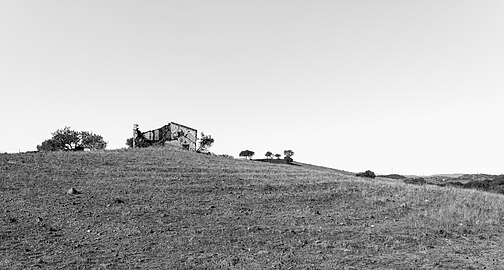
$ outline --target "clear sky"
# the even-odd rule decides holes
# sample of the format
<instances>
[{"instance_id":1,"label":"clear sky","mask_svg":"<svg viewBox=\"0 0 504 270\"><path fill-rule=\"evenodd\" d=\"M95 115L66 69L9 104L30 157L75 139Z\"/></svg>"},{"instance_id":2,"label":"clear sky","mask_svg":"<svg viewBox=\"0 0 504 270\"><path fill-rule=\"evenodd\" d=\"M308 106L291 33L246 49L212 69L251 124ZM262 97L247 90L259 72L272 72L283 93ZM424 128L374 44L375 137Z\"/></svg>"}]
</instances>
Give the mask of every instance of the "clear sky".
<instances>
[{"instance_id":1,"label":"clear sky","mask_svg":"<svg viewBox=\"0 0 504 270\"><path fill-rule=\"evenodd\" d=\"M422 174L449 173L481 173L504 174L502 155L504 151L504 1L431 0L281 1L159 1L95 0L53 1L0 0L0 152L31 151L57 129L67 126L100 134L108 141L108 149L123 148L135 122L143 130L155 129L172 121L190 126L213 136L216 141L211 150L216 153L237 156L242 149L254 150L258 159L267 151L283 154L283 150L292 149L298 161L352 171L372 170L377 173Z\"/></svg>"}]
</instances>

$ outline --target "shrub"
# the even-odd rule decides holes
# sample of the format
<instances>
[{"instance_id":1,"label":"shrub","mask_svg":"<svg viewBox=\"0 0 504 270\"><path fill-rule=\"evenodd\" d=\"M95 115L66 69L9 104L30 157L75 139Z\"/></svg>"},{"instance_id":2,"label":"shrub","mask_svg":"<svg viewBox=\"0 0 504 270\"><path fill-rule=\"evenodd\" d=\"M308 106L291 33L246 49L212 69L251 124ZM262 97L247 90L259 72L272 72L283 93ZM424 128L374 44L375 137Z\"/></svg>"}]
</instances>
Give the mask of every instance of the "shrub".
<instances>
[{"instance_id":1,"label":"shrub","mask_svg":"<svg viewBox=\"0 0 504 270\"><path fill-rule=\"evenodd\" d=\"M137 137L136 141L135 142L135 147L142 148L152 146L152 142L151 144L149 141L142 138ZM130 147L133 147L133 138L128 138L126 141L126 145Z\"/></svg>"},{"instance_id":2,"label":"shrub","mask_svg":"<svg viewBox=\"0 0 504 270\"><path fill-rule=\"evenodd\" d=\"M214 139L210 136L212 135L205 135L202 131L201 133L201 137L199 141L199 147L197 150L198 153L208 153L208 148L209 148L213 145L214 141Z\"/></svg>"},{"instance_id":3,"label":"shrub","mask_svg":"<svg viewBox=\"0 0 504 270\"><path fill-rule=\"evenodd\" d=\"M293 162L293 159L291 157L287 156L285 156L284 159L287 163L289 163Z\"/></svg>"},{"instance_id":4,"label":"shrub","mask_svg":"<svg viewBox=\"0 0 504 270\"><path fill-rule=\"evenodd\" d=\"M405 183L418 185L422 185L427 184L427 181L423 178L406 178L402 181Z\"/></svg>"},{"instance_id":5,"label":"shrub","mask_svg":"<svg viewBox=\"0 0 504 270\"><path fill-rule=\"evenodd\" d=\"M356 176L361 177L374 178L376 177L375 173L369 170L368 170L364 172L357 173Z\"/></svg>"}]
</instances>

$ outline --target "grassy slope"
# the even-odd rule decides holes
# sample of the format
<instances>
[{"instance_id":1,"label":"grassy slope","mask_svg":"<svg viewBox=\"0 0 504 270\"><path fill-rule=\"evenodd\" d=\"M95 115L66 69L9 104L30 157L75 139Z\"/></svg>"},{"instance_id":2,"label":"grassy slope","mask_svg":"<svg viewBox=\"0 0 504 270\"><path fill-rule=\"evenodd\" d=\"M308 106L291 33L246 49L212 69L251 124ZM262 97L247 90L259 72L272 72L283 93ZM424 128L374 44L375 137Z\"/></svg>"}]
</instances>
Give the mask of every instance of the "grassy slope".
<instances>
[{"instance_id":1,"label":"grassy slope","mask_svg":"<svg viewBox=\"0 0 504 270\"><path fill-rule=\"evenodd\" d=\"M429 269L433 268L482 269L503 268L503 228L504 200L502 196L471 190L407 185L393 179L358 179L335 171L230 159L201 155L171 149L143 149L124 151L0 155L0 269L54 268L75 269L120 269L124 268L155 269L177 268L252 269L276 268L281 269ZM73 186L83 194L69 196L64 192Z\"/></svg>"}]
</instances>

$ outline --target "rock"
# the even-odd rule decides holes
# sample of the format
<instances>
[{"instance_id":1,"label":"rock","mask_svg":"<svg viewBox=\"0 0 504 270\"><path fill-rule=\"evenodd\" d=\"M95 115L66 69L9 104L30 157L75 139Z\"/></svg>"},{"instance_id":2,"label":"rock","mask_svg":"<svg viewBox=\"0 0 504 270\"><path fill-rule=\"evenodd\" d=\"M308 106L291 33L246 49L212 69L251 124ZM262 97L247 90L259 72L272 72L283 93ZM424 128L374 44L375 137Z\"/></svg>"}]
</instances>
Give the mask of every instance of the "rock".
<instances>
[{"instance_id":1,"label":"rock","mask_svg":"<svg viewBox=\"0 0 504 270\"><path fill-rule=\"evenodd\" d=\"M67 192L67 194L72 195L76 194L80 194L82 193L76 190L76 189L72 187L73 188L70 188Z\"/></svg>"}]
</instances>

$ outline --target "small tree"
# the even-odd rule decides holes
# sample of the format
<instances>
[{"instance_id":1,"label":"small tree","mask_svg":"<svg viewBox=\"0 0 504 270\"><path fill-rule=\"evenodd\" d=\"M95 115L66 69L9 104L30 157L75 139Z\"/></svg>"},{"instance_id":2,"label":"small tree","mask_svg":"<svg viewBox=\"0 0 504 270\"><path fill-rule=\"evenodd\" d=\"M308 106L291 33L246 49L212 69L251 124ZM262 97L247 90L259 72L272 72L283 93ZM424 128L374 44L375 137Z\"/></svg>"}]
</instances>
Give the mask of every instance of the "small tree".
<instances>
[{"instance_id":1,"label":"small tree","mask_svg":"<svg viewBox=\"0 0 504 270\"><path fill-rule=\"evenodd\" d=\"M294 154L295 153L291 150L285 150L284 153L285 156L288 157L292 157Z\"/></svg>"},{"instance_id":2,"label":"small tree","mask_svg":"<svg viewBox=\"0 0 504 270\"><path fill-rule=\"evenodd\" d=\"M292 155L293 157L294 153L292 150L285 150L284 153L285 157L284 158L286 161L290 163L291 162L293 162Z\"/></svg>"},{"instance_id":3,"label":"small tree","mask_svg":"<svg viewBox=\"0 0 504 270\"><path fill-rule=\"evenodd\" d=\"M255 153L255 152L248 150L244 150L245 151L241 151L239 154L240 157L245 157L250 160Z\"/></svg>"},{"instance_id":4,"label":"small tree","mask_svg":"<svg viewBox=\"0 0 504 270\"><path fill-rule=\"evenodd\" d=\"M282 154L275 154L274 156L278 159L280 159L281 155Z\"/></svg>"},{"instance_id":5,"label":"small tree","mask_svg":"<svg viewBox=\"0 0 504 270\"><path fill-rule=\"evenodd\" d=\"M269 151L268 150L265 154L266 157L270 159L272 158L273 154L273 153Z\"/></svg>"},{"instance_id":6,"label":"small tree","mask_svg":"<svg viewBox=\"0 0 504 270\"><path fill-rule=\"evenodd\" d=\"M214 141L214 139L210 136L212 135L204 135L203 131L202 133L201 131L201 137L199 141L199 147L197 150L198 153L207 153L209 148L213 145Z\"/></svg>"},{"instance_id":7,"label":"small tree","mask_svg":"<svg viewBox=\"0 0 504 270\"><path fill-rule=\"evenodd\" d=\"M42 142L42 144L37 146L37 150L42 151L74 150L81 150L85 149L98 150L106 148L107 143L104 141L102 136L95 134L91 132L83 131L77 131L73 130L69 127L62 128L64 129L59 129L52 133L52 138L46 140Z\"/></svg>"}]
</instances>

